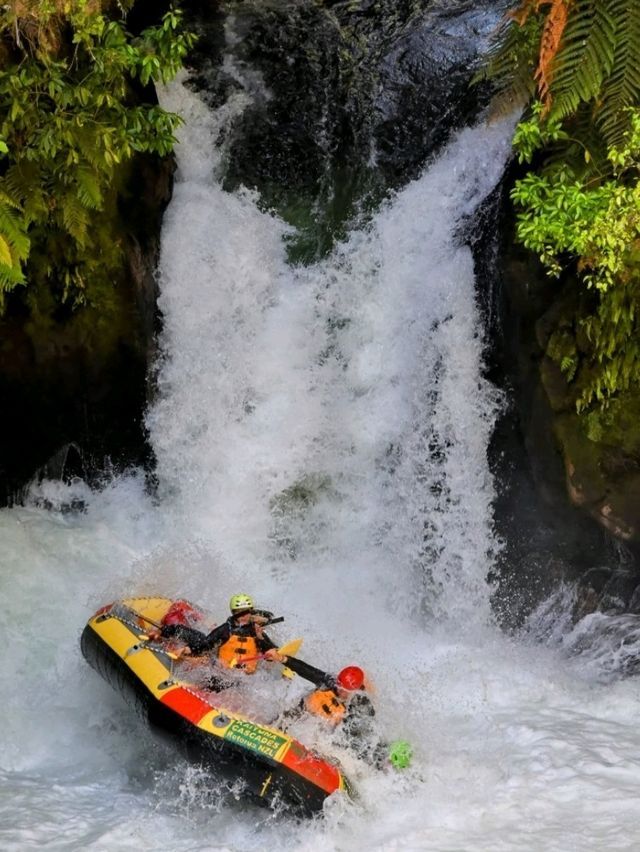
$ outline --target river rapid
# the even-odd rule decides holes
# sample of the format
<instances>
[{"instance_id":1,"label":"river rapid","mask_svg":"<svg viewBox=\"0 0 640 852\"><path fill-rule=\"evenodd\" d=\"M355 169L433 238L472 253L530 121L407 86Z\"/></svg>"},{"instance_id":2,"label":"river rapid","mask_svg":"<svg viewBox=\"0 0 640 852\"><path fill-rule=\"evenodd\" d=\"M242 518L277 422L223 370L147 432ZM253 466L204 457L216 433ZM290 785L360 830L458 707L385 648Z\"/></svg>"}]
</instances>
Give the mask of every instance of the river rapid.
<instances>
[{"instance_id":1,"label":"river rapid","mask_svg":"<svg viewBox=\"0 0 640 852\"><path fill-rule=\"evenodd\" d=\"M0 759L0 847L5 850L248 850L266 846L290 850L474 850L631 850L640 847L637 794L640 771L640 681L605 678L595 655L567 656L557 644L505 636L492 621L488 576L499 548L492 526L493 484L485 454L501 396L483 377L483 331L475 296L473 263L463 226L496 184L508 159L512 122L481 124L460 132L424 174L393 197L321 261L304 268L289 265L285 248L291 230L247 191L224 192L219 182L227 123L247 105L242 90L214 113L179 82L161 95L163 104L183 114L174 197L164 219L160 281L164 329L148 428L157 460L158 489L153 495L135 470L92 492L82 482L35 485L25 505L0 512L4 715ZM79 633L94 609L115 598L144 593L187 596L223 619L229 595L242 590L286 620L271 634L278 642L304 636L302 657L331 671L352 662L364 666L372 678L384 736L408 738L414 745L414 765L403 773L373 770L337 749L361 798L330 801L322 817L304 823L244 804L153 736L113 690L88 667L79 653ZM296 701L301 687L264 676L255 686L265 700ZM307 729L314 745L328 747L321 730Z\"/></svg>"}]
</instances>

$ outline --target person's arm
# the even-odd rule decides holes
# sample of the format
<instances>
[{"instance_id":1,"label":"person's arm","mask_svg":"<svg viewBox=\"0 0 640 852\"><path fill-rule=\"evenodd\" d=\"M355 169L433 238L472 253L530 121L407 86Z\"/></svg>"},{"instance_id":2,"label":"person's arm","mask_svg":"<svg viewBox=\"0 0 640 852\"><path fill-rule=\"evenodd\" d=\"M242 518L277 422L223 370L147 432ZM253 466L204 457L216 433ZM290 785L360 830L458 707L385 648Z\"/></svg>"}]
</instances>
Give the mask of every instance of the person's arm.
<instances>
[{"instance_id":1,"label":"person's arm","mask_svg":"<svg viewBox=\"0 0 640 852\"><path fill-rule=\"evenodd\" d=\"M293 656L284 656L281 661L289 668L301 677L309 681L317 686L327 686L331 687L334 681L331 675Z\"/></svg>"},{"instance_id":2,"label":"person's arm","mask_svg":"<svg viewBox=\"0 0 640 852\"><path fill-rule=\"evenodd\" d=\"M258 609L253 610L253 614L269 621L274 618L274 614L270 611Z\"/></svg>"},{"instance_id":3,"label":"person's arm","mask_svg":"<svg viewBox=\"0 0 640 852\"><path fill-rule=\"evenodd\" d=\"M259 652L263 653L272 649L278 648L273 641L268 635L261 631L260 630L260 634L256 636L256 644Z\"/></svg>"},{"instance_id":4,"label":"person's arm","mask_svg":"<svg viewBox=\"0 0 640 852\"><path fill-rule=\"evenodd\" d=\"M174 637L186 643L194 654L197 655L210 650L218 644L228 638L229 632L229 625L225 622L214 629L207 635L198 630L181 625L169 625L162 628L162 636L166 638L170 638Z\"/></svg>"},{"instance_id":5,"label":"person's arm","mask_svg":"<svg viewBox=\"0 0 640 852\"><path fill-rule=\"evenodd\" d=\"M183 625L175 624L177 625L166 625L161 628L160 635L163 638L172 638L177 639L191 646L192 642L196 644L199 640L205 638L205 634L193 628Z\"/></svg>"}]
</instances>

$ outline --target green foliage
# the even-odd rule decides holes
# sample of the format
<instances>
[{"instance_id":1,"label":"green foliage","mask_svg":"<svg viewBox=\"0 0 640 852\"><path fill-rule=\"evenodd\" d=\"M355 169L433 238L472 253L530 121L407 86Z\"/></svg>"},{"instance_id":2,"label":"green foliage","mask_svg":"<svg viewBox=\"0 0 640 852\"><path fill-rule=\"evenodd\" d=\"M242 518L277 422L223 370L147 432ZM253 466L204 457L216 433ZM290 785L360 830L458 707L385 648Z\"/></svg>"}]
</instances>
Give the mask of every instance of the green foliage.
<instances>
[{"instance_id":1,"label":"green foliage","mask_svg":"<svg viewBox=\"0 0 640 852\"><path fill-rule=\"evenodd\" d=\"M537 254L553 278L573 268L578 289L573 326L556 329L549 340L547 354L559 364L572 388L578 411L586 411L591 405L605 406L616 393L640 385L640 360L638 316L640 312L640 62L640 3L627 0L523 0L518 10L508 16L484 73L495 80L502 100L528 94L529 108L516 130L514 144L520 163L531 163L534 168L515 184L511 194L517 209L517 239ZM539 100L534 99L537 84Z\"/></svg>"},{"instance_id":2,"label":"green foliage","mask_svg":"<svg viewBox=\"0 0 640 852\"><path fill-rule=\"evenodd\" d=\"M619 390L626 390L640 378L640 177L640 109L630 116L631 128L622 147L609 148L611 179L594 182L581 177L568 165L542 174L530 173L516 183L511 194L518 209L517 236L524 245L537 253L551 275L558 277L570 260L576 260L583 283L593 292L588 311L578 319L578 327L584 338L581 371L577 370L577 349L560 345L553 335L547 353L560 364L569 381L577 379L577 406L579 411L585 409L595 401L603 403ZM525 150L529 143L525 135Z\"/></svg>"},{"instance_id":3,"label":"green foliage","mask_svg":"<svg viewBox=\"0 0 640 852\"><path fill-rule=\"evenodd\" d=\"M574 378L577 368L579 360L575 337L571 332L564 328L560 327L550 337L547 347L547 355L560 365L569 382Z\"/></svg>"},{"instance_id":4,"label":"green foliage","mask_svg":"<svg viewBox=\"0 0 640 852\"><path fill-rule=\"evenodd\" d=\"M45 277L63 299L79 305L89 297L95 282L113 279L122 262L114 226L118 174L136 152L169 153L174 143L174 131L180 120L155 104L138 103L133 91L134 83L167 82L179 69L194 37L180 32L180 14L172 9L157 27L148 28L137 39L130 36L121 20L110 20L85 0L66 3L64 16L52 4L38 3L38 31L34 33L31 19L24 24L21 37L20 20L5 18L0 25L7 60L0 74L0 167L0 308L3 294L17 285Z\"/></svg>"},{"instance_id":5,"label":"green foliage","mask_svg":"<svg viewBox=\"0 0 640 852\"><path fill-rule=\"evenodd\" d=\"M567 11L566 27L558 34L559 46L556 52L549 51L545 38L551 25L554 7L562 5L563 0L546 3L524 0L520 11L506 17L481 74L495 81L501 99L509 102L528 103L536 93L536 79L543 77L549 88L544 98L545 108L540 120L561 121L574 118L583 106L588 108L590 120L603 139L602 149L620 145L629 128L627 108L637 106L640 98L640 63L636 60L640 52L640 3L627 0L564 0Z\"/></svg>"},{"instance_id":6,"label":"green foliage","mask_svg":"<svg viewBox=\"0 0 640 852\"><path fill-rule=\"evenodd\" d=\"M562 126L559 120L552 118L542 123L540 119L543 107L540 101L533 103L530 119L519 122L514 133L513 144L520 163L531 162L536 151L557 142L567 140L569 136Z\"/></svg>"},{"instance_id":7,"label":"green foliage","mask_svg":"<svg viewBox=\"0 0 640 852\"><path fill-rule=\"evenodd\" d=\"M493 48L489 51L485 65L476 75L476 79L492 79L496 82L497 92L497 107L503 109L512 109L515 104L525 104L534 97L536 90L535 75L536 58L542 32L542 19L538 16L530 16L522 26L516 24L513 18L506 17L496 35Z\"/></svg>"},{"instance_id":8,"label":"green foliage","mask_svg":"<svg viewBox=\"0 0 640 852\"><path fill-rule=\"evenodd\" d=\"M615 27L615 50L610 74L606 78L597 94L599 102L596 119L606 139L615 145L620 145L626 129L626 107L637 106L640 90L640 65L638 61L640 50L640 4L626 0L612 0L610 5Z\"/></svg>"},{"instance_id":9,"label":"green foliage","mask_svg":"<svg viewBox=\"0 0 640 852\"><path fill-rule=\"evenodd\" d=\"M562 46L555 60L551 85L552 102L550 118L561 119L575 113L581 102L589 102L597 97L605 80L610 74L613 66L616 47L616 34L620 9L612 8L621 5L617 0L582 0L573 8L563 35Z\"/></svg>"},{"instance_id":10,"label":"green foliage","mask_svg":"<svg viewBox=\"0 0 640 852\"><path fill-rule=\"evenodd\" d=\"M607 408L595 408L584 415L581 419L581 424L584 432L590 441L613 446L619 449L630 458L637 458L640 454L640 389L635 388L635 392L626 393L623 397L612 398Z\"/></svg>"}]
</instances>

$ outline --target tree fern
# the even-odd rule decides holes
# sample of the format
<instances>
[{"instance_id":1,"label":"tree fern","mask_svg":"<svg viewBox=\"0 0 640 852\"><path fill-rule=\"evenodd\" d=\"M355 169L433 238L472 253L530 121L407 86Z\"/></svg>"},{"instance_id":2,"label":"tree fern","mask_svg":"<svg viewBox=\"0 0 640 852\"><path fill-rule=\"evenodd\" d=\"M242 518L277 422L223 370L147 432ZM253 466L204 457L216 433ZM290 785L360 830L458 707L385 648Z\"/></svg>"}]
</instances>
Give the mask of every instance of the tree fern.
<instances>
[{"instance_id":1,"label":"tree fern","mask_svg":"<svg viewBox=\"0 0 640 852\"><path fill-rule=\"evenodd\" d=\"M100 182L92 169L86 166L81 165L75 171L74 175L77 192L78 197L83 206L89 209L101 209L103 201L103 194L100 187Z\"/></svg>"},{"instance_id":2,"label":"tree fern","mask_svg":"<svg viewBox=\"0 0 640 852\"><path fill-rule=\"evenodd\" d=\"M21 267L11 266L5 265L0 263L0 306L4 306L4 294L19 285L24 285L26 282Z\"/></svg>"},{"instance_id":3,"label":"tree fern","mask_svg":"<svg viewBox=\"0 0 640 852\"><path fill-rule=\"evenodd\" d=\"M616 25L616 44L612 72L603 85L600 95L600 106L596 116L597 123L606 139L610 145L620 145L625 132L628 127L626 108L638 104L640 100L640 4L635 0L609 0L610 13Z\"/></svg>"},{"instance_id":4,"label":"tree fern","mask_svg":"<svg viewBox=\"0 0 640 852\"><path fill-rule=\"evenodd\" d=\"M589 101L598 96L603 82L613 67L616 44L616 25L607 8L607 0L580 0L575 5L564 32L562 46L556 58L550 89L553 104L550 115L555 118L564 118L574 112L580 103Z\"/></svg>"},{"instance_id":5,"label":"tree fern","mask_svg":"<svg viewBox=\"0 0 640 852\"><path fill-rule=\"evenodd\" d=\"M544 19L538 54L538 63L535 74L540 99L544 107L544 113L548 112L551 102L551 94L550 89L554 76L554 69L555 61L564 33L568 17L568 7L571 0L551 0L548 10ZM536 9L540 9L541 3L537 2Z\"/></svg>"},{"instance_id":6,"label":"tree fern","mask_svg":"<svg viewBox=\"0 0 640 852\"><path fill-rule=\"evenodd\" d=\"M0 183L0 232L13 251L15 252L15 256L21 259L27 256L30 248L30 242L26 232L26 226L19 207L2 189Z\"/></svg>"},{"instance_id":7,"label":"tree fern","mask_svg":"<svg viewBox=\"0 0 640 852\"><path fill-rule=\"evenodd\" d=\"M476 79L491 79L495 82L497 91L494 109L499 112L511 111L514 103L525 104L534 96L536 89L534 75L536 64L536 53L542 27L541 21L531 16L521 27L510 18L506 18L497 32L494 45L488 53L484 65L476 75Z\"/></svg>"},{"instance_id":8,"label":"tree fern","mask_svg":"<svg viewBox=\"0 0 640 852\"><path fill-rule=\"evenodd\" d=\"M490 52L481 75L495 79L500 99L517 98L527 93L529 100L535 91L545 107L541 119L560 120L570 119L584 103L590 105L593 123L602 135L604 148L620 145L629 126L627 108L640 105L640 0L526 0L517 13L511 13L498 33L495 46Z\"/></svg>"},{"instance_id":9,"label":"tree fern","mask_svg":"<svg viewBox=\"0 0 640 852\"><path fill-rule=\"evenodd\" d=\"M16 286L25 283L22 262L29 256L30 242L26 232L26 227L19 207L12 198L0 189L0 308L4 301L4 293Z\"/></svg>"},{"instance_id":10,"label":"tree fern","mask_svg":"<svg viewBox=\"0 0 640 852\"><path fill-rule=\"evenodd\" d=\"M74 191L70 191L58 199L57 203L64 228L81 247L87 243L89 216L87 209Z\"/></svg>"},{"instance_id":11,"label":"tree fern","mask_svg":"<svg viewBox=\"0 0 640 852\"><path fill-rule=\"evenodd\" d=\"M73 128L74 143L79 153L89 165L90 164L94 169L99 170L104 167L104 160L103 153L97 139L96 127L94 125Z\"/></svg>"},{"instance_id":12,"label":"tree fern","mask_svg":"<svg viewBox=\"0 0 640 852\"><path fill-rule=\"evenodd\" d=\"M536 169L517 182L511 194L518 208L517 238L536 253L552 276L572 266L577 280L576 311L569 324L555 329L546 353L560 365L572 387L578 411L607 403L611 396L640 382L640 251L640 0L524 0L500 36L501 41L490 57L487 76L498 75L498 90L501 96L522 73L530 73L537 85L537 99L517 128L514 141L520 162L532 162L536 154ZM525 30L538 33L536 42L525 39ZM519 69L512 68L514 58L521 63Z\"/></svg>"},{"instance_id":13,"label":"tree fern","mask_svg":"<svg viewBox=\"0 0 640 852\"><path fill-rule=\"evenodd\" d=\"M27 161L23 161L19 163L15 163L8 168L2 180L2 187L13 199L17 203L21 205L23 216L27 226L33 222L46 218L49 214L50 206L48 200L44 177L38 163Z\"/></svg>"}]
</instances>

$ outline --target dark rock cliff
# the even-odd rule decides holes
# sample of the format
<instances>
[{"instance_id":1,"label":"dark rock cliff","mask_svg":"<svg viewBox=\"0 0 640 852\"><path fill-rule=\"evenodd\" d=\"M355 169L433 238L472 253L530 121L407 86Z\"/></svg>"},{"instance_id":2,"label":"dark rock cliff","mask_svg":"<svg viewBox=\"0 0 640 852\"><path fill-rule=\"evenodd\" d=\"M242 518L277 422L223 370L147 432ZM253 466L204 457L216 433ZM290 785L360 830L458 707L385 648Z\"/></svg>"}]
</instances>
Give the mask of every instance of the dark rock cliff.
<instances>
[{"instance_id":1,"label":"dark rock cliff","mask_svg":"<svg viewBox=\"0 0 640 852\"><path fill-rule=\"evenodd\" d=\"M152 157L138 157L131 169L127 186L120 199L125 262L121 279L113 282L113 292L106 304L86 307L74 312L66 311L41 292L18 291L9 299L7 311L0 321L0 409L5 413L0 422L0 501L7 503L20 498L21 491L37 472L58 476L82 476L92 482L108 471L150 462L150 454L143 429L143 416L146 405L148 367L154 352L157 323L155 270L158 255L161 214L170 196L173 162Z\"/></svg>"}]
</instances>

